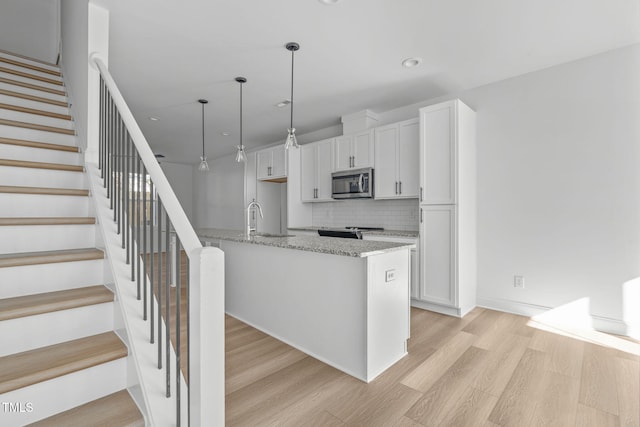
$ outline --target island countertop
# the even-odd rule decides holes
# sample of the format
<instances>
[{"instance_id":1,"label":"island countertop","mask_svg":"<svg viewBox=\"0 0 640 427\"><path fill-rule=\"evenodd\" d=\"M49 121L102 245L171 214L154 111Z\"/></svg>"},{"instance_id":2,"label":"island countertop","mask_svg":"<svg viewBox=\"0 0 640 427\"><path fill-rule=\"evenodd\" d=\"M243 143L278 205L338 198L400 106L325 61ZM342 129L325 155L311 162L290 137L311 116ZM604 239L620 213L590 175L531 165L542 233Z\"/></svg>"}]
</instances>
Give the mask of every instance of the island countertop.
<instances>
[{"instance_id":1,"label":"island countertop","mask_svg":"<svg viewBox=\"0 0 640 427\"><path fill-rule=\"evenodd\" d=\"M395 237L408 238L419 238L419 231L401 230L368 230L364 229L359 231L364 235L369 236ZM329 229L334 230L347 229L347 227L318 227L310 226L308 227L293 227L289 228L294 234L296 230L307 231L317 231L321 229Z\"/></svg>"},{"instance_id":2,"label":"island countertop","mask_svg":"<svg viewBox=\"0 0 640 427\"><path fill-rule=\"evenodd\" d=\"M284 236L263 234L259 233L248 237L244 231L212 228L200 228L195 230L198 236L202 239L223 240L284 248L344 256L357 257L366 257L396 250L414 248L413 244L352 239L330 237L295 235Z\"/></svg>"}]
</instances>

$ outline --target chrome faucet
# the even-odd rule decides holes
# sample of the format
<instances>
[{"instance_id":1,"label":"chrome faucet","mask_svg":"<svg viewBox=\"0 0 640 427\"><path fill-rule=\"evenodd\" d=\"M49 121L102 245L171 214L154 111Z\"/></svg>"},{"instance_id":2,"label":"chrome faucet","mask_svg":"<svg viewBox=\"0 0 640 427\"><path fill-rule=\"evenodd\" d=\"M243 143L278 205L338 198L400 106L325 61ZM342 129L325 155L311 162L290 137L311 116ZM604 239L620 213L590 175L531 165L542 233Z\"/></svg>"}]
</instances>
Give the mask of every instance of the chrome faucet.
<instances>
[{"instance_id":1,"label":"chrome faucet","mask_svg":"<svg viewBox=\"0 0 640 427\"><path fill-rule=\"evenodd\" d=\"M246 231L247 236L250 236L252 232L257 232L257 220L255 227L251 227L251 213L252 209L257 209L259 213L261 218L264 218L261 206L254 198L248 205L246 209L246 216L247 220Z\"/></svg>"}]
</instances>

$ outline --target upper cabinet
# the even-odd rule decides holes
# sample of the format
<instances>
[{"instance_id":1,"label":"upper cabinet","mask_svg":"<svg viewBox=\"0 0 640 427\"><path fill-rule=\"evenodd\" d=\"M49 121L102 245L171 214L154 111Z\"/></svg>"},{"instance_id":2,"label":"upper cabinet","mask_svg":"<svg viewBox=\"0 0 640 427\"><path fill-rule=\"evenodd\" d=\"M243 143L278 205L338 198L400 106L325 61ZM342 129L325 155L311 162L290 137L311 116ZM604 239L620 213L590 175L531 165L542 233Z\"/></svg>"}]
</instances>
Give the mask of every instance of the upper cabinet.
<instances>
[{"instance_id":1,"label":"upper cabinet","mask_svg":"<svg viewBox=\"0 0 640 427\"><path fill-rule=\"evenodd\" d=\"M358 168L373 167L374 161L374 144L373 139L374 131L372 129L351 135L336 137L334 151L335 166L334 170L338 171Z\"/></svg>"},{"instance_id":2,"label":"upper cabinet","mask_svg":"<svg viewBox=\"0 0 640 427\"><path fill-rule=\"evenodd\" d=\"M332 157L335 138L325 140L300 146L301 153L301 198L303 202L309 202L332 201L331 180L331 176L333 161Z\"/></svg>"},{"instance_id":3,"label":"upper cabinet","mask_svg":"<svg viewBox=\"0 0 640 427\"><path fill-rule=\"evenodd\" d=\"M413 198L417 198L419 191L419 118L409 120L380 127L375 129L375 178L375 199Z\"/></svg>"},{"instance_id":4,"label":"upper cabinet","mask_svg":"<svg viewBox=\"0 0 640 427\"><path fill-rule=\"evenodd\" d=\"M282 182L286 182L287 172L286 152L283 145L273 147L256 152L257 160L257 179L260 180Z\"/></svg>"}]
</instances>

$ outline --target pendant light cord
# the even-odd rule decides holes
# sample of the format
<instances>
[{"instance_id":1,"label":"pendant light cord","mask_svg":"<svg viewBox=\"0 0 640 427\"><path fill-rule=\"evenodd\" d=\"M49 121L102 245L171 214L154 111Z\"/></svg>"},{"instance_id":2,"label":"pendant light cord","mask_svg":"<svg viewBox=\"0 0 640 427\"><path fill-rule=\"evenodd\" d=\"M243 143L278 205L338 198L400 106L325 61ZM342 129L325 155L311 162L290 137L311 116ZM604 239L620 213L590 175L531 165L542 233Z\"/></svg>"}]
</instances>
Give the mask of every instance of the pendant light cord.
<instances>
[{"instance_id":1,"label":"pendant light cord","mask_svg":"<svg viewBox=\"0 0 640 427\"><path fill-rule=\"evenodd\" d=\"M202 103L202 156L204 160L205 154L205 134L204 115L204 103Z\"/></svg>"},{"instance_id":2,"label":"pendant light cord","mask_svg":"<svg viewBox=\"0 0 640 427\"><path fill-rule=\"evenodd\" d=\"M293 120L294 104L293 106L294 100L294 54L295 50L293 48L291 51L291 57L292 55L291 62L291 100L290 121L290 127L293 128Z\"/></svg>"},{"instance_id":3,"label":"pendant light cord","mask_svg":"<svg viewBox=\"0 0 640 427\"><path fill-rule=\"evenodd\" d=\"M240 86L240 148L243 148L243 84L241 81Z\"/></svg>"}]
</instances>

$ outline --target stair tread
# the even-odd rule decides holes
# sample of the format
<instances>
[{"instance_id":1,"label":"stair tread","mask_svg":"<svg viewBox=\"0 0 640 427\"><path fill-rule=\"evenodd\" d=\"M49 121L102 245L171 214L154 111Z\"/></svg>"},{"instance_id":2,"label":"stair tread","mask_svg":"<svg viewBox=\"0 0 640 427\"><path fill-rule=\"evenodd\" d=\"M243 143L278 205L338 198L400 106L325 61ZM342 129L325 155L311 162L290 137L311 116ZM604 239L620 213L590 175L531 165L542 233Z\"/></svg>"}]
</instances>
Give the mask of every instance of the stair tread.
<instances>
[{"instance_id":1,"label":"stair tread","mask_svg":"<svg viewBox=\"0 0 640 427\"><path fill-rule=\"evenodd\" d=\"M13 65L48 74L55 76L60 77L62 76L61 72L57 70L52 70L48 68L36 66L37 65L30 64L4 57L0 57L0 62L2 62Z\"/></svg>"},{"instance_id":2,"label":"stair tread","mask_svg":"<svg viewBox=\"0 0 640 427\"><path fill-rule=\"evenodd\" d=\"M38 96L26 94L19 92L12 91L3 89L0 89L0 95L2 95L33 101L52 105L65 108L69 108L68 103L63 101L60 101Z\"/></svg>"},{"instance_id":3,"label":"stair tread","mask_svg":"<svg viewBox=\"0 0 640 427\"><path fill-rule=\"evenodd\" d=\"M26 88L40 91L58 95L62 96L66 96L65 90L59 90L24 82L6 78L4 77L0 77L0 83L3 83Z\"/></svg>"},{"instance_id":4,"label":"stair tread","mask_svg":"<svg viewBox=\"0 0 640 427\"><path fill-rule=\"evenodd\" d=\"M95 224L97 220L93 217L0 217L0 226L19 226L42 225L74 225Z\"/></svg>"},{"instance_id":5,"label":"stair tread","mask_svg":"<svg viewBox=\"0 0 640 427\"><path fill-rule=\"evenodd\" d=\"M4 166L19 167L28 168L45 169L65 171L76 172L83 172L84 170L83 166L75 165L71 165L58 163L38 162L21 160L5 159L0 159L0 166Z\"/></svg>"},{"instance_id":6,"label":"stair tread","mask_svg":"<svg viewBox=\"0 0 640 427\"><path fill-rule=\"evenodd\" d=\"M52 132L70 135L75 135L75 130L71 129L62 128L31 123L5 119L0 119L0 125L19 127L50 132Z\"/></svg>"},{"instance_id":7,"label":"stair tread","mask_svg":"<svg viewBox=\"0 0 640 427\"><path fill-rule=\"evenodd\" d=\"M0 254L0 268L5 267L23 266L41 264L46 264L64 262L80 261L102 259L104 258L104 254L101 250L94 248L84 248L80 249L73 249L50 251L31 252L19 253Z\"/></svg>"},{"instance_id":8,"label":"stair tread","mask_svg":"<svg viewBox=\"0 0 640 427\"><path fill-rule=\"evenodd\" d=\"M114 301L114 295L109 289L102 285L96 285L87 287L22 296L10 298L0 299L0 321L41 314L108 302Z\"/></svg>"},{"instance_id":9,"label":"stair tread","mask_svg":"<svg viewBox=\"0 0 640 427\"><path fill-rule=\"evenodd\" d=\"M0 103L0 109L2 109L24 113L54 118L62 120L72 121L72 118L70 115L57 113L44 110L26 107L13 105L12 104Z\"/></svg>"},{"instance_id":10,"label":"stair tread","mask_svg":"<svg viewBox=\"0 0 640 427\"><path fill-rule=\"evenodd\" d=\"M59 80L53 79L48 78L25 72L21 71L13 70L13 69L0 66L0 72L1 72L35 80L50 84L55 85L63 86L63 82Z\"/></svg>"},{"instance_id":11,"label":"stair tread","mask_svg":"<svg viewBox=\"0 0 640 427\"><path fill-rule=\"evenodd\" d=\"M108 332L91 336L7 356L0 358L0 394L21 388L108 362L127 356L128 352L126 346L114 332Z\"/></svg>"},{"instance_id":12,"label":"stair tread","mask_svg":"<svg viewBox=\"0 0 640 427\"><path fill-rule=\"evenodd\" d=\"M11 51L0 49L0 53L1 53L17 58L27 60L33 62L58 69L61 68L56 64L46 61L32 57L13 52Z\"/></svg>"},{"instance_id":13,"label":"stair tread","mask_svg":"<svg viewBox=\"0 0 640 427\"><path fill-rule=\"evenodd\" d=\"M81 427L89 425L101 425L115 427L139 427L144 426L144 418L127 390L120 391L85 404L29 425L32 427L56 427L58 426Z\"/></svg>"},{"instance_id":14,"label":"stair tread","mask_svg":"<svg viewBox=\"0 0 640 427\"><path fill-rule=\"evenodd\" d=\"M80 151L78 147L74 146L33 141L10 138L0 137L0 143L6 144L23 146L35 148L48 149L62 151L74 152L78 153Z\"/></svg>"},{"instance_id":15,"label":"stair tread","mask_svg":"<svg viewBox=\"0 0 640 427\"><path fill-rule=\"evenodd\" d=\"M88 190L80 189L57 188L45 187L14 186L0 186L0 193L14 193L27 194L50 195L57 195L80 196L88 196L89 192Z\"/></svg>"}]
</instances>

